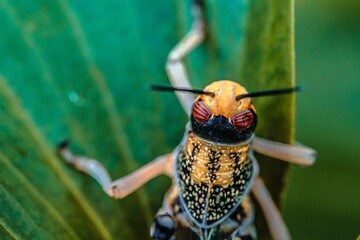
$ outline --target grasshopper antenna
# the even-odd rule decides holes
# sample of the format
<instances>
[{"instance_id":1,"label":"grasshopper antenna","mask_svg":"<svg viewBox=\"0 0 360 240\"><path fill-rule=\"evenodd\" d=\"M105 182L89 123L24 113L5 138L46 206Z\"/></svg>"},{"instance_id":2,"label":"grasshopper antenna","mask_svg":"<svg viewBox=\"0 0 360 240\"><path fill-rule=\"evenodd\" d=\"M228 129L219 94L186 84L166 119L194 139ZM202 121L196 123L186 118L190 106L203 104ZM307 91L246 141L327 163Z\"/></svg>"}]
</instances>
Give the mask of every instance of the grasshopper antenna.
<instances>
[{"instance_id":1,"label":"grasshopper antenna","mask_svg":"<svg viewBox=\"0 0 360 240\"><path fill-rule=\"evenodd\" d=\"M269 96L285 94L288 94L294 92L302 91L305 88L302 86L295 86L295 87L280 89L270 90L254 92L243 94L241 94L236 96L236 100L238 101L244 98L252 97Z\"/></svg>"},{"instance_id":2,"label":"grasshopper antenna","mask_svg":"<svg viewBox=\"0 0 360 240\"><path fill-rule=\"evenodd\" d=\"M193 89L177 87L172 87L157 85L150 85L147 87L151 90L156 91L163 91L172 92L177 91L193 93L198 94L204 95L208 95L212 97L216 96L215 95L213 92L203 91L204 90Z\"/></svg>"}]
</instances>

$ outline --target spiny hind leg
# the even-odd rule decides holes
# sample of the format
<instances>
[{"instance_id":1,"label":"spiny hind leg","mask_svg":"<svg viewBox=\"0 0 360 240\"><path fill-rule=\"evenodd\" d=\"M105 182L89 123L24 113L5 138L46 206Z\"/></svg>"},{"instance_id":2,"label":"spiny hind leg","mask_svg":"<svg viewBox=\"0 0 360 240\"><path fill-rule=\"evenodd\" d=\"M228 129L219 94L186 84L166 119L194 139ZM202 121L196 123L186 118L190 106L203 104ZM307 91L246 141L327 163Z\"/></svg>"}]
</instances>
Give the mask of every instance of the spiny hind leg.
<instances>
[{"instance_id":1,"label":"spiny hind leg","mask_svg":"<svg viewBox=\"0 0 360 240\"><path fill-rule=\"evenodd\" d=\"M205 21L203 15L203 1L199 0L193 0L193 21L191 29L183 39L173 48L169 54L167 59L166 66L167 73L171 83L175 87L180 87L191 88L191 86L185 66L182 60L186 56L195 48L200 44L201 44L205 36ZM180 92L176 92L176 96L177 96L186 113L190 116L191 109L194 99L193 95L186 94Z\"/></svg>"}]
</instances>

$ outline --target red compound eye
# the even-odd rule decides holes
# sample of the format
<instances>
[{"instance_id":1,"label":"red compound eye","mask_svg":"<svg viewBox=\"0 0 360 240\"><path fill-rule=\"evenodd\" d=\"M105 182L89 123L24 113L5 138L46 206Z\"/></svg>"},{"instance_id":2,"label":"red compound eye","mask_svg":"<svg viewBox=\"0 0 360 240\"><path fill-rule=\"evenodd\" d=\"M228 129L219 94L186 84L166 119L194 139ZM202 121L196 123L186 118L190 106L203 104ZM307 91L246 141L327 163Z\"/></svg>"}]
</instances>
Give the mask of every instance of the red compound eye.
<instances>
[{"instance_id":1,"label":"red compound eye","mask_svg":"<svg viewBox=\"0 0 360 240\"><path fill-rule=\"evenodd\" d=\"M203 123L209 119L211 117L212 113L210 109L204 102L200 101L199 101L195 103L194 104L192 111L192 114L195 120L199 123Z\"/></svg>"},{"instance_id":2,"label":"red compound eye","mask_svg":"<svg viewBox=\"0 0 360 240\"><path fill-rule=\"evenodd\" d=\"M235 114L231 117L231 121L232 125L236 127L241 130L247 129L247 128L251 126L254 120L254 118L253 114L250 110L246 109L248 110L243 110Z\"/></svg>"}]
</instances>

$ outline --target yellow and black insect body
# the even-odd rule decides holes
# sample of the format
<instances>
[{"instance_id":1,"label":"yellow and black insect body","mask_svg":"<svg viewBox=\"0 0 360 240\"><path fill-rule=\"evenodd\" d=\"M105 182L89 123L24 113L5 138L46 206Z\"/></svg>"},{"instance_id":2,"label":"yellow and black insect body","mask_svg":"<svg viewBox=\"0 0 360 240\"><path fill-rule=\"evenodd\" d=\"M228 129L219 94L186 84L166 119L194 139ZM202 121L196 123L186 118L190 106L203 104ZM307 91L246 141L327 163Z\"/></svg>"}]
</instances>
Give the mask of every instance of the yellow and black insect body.
<instances>
[{"instance_id":1,"label":"yellow and black insect body","mask_svg":"<svg viewBox=\"0 0 360 240\"><path fill-rule=\"evenodd\" d=\"M180 194L179 196L182 204L193 222L198 226L202 228L210 228L220 223L232 213L240 203L243 197L248 192L250 184L253 178L253 164L248 155L249 149L249 144L241 144L232 146L220 144L216 144L209 142L191 134L188 138L186 144L179 154L177 161L176 178L178 187Z\"/></svg>"},{"instance_id":2,"label":"yellow and black insect body","mask_svg":"<svg viewBox=\"0 0 360 240\"><path fill-rule=\"evenodd\" d=\"M252 160L249 156L249 143L234 145L222 144L220 143L216 144L200 138L190 132L186 143L179 153L176 164L176 181L181 205L191 220L198 228L205 229L209 229L225 222L226 219L236 211L249 190L254 176L254 164Z\"/></svg>"},{"instance_id":3,"label":"yellow and black insect body","mask_svg":"<svg viewBox=\"0 0 360 240\"><path fill-rule=\"evenodd\" d=\"M210 229L218 226L238 210L243 208L240 204L249 191L255 172L250 145L257 121L255 110L249 98L237 100L237 96L248 93L245 89L235 82L229 81L217 81L206 87L203 91L213 94L201 95L194 102L190 123L191 127L185 134L184 140L179 147L176 159L175 180L181 207L193 224L200 229ZM241 220L247 216L242 216L237 222Z\"/></svg>"},{"instance_id":4,"label":"yellow and black insect body","mask_svg":"<svg viewBox=\"0 0 360 240\"><path fill-rule=\"evenodd\" d=\"M227 81L219 81L209 86L204 90L213 92L215 96L200 96L196 101L193 108L191 119L192 130L188 131L186 142L179 152L176 163L176 181L181 202L185 210L196 225L202 228L210 228L221 222L233 212L240 203L243 197L248 191L253 175L253 163L249 157L250 145L250 140L256 125L256 116L249 99L237 101L234 98L245 90L233 82Z\"/></svg>"},{"instance_id":5,"label":"yellow and black insect body","mask_svg":"<svg viewBox=\"0 0 360 240\"><path fill-rule=\"evenodd\" d=\"M254 179L258 173L256 160L253 156L252 141L257 122L256 112L250 97L262 96L287 93L298 90L298 88L293 88L261 92L249 93L239 84L232 81L225 80L212 83L203 90L195 90L160 87L155 87L156 90L175 91L191 91L202 94L195 99L189 124L182 141L177 150L174 169L175 185L165 199L162 211L174 217L174 229L176 224L187 227L194 231L200 239L220 239L229 238L256 239L256 233L253 224L254 209L248 195ZM157 237L153 235L153 239L167 239L171 238Z\"/></svg>"}]
</instances>

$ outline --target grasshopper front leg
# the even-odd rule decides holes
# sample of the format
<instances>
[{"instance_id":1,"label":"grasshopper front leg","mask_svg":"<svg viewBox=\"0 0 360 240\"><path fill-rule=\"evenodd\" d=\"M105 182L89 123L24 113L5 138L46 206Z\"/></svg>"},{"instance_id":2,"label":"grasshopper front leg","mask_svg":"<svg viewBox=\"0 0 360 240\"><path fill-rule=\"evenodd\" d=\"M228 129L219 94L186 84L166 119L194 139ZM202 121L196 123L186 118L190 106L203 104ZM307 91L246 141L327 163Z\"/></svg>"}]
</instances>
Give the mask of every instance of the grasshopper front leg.
<instances>
[{"instance_id":1,"label":"grasshopper front leg","mask_svg":"<svg viewBox=\"0 0 360 240\"><path fill-rule=\"evenodd\" d=\"M112 181L108 172L100 162L94 159L83 156L74 155L68 147L68 141L64 141L58 145L58 151L61 157L68 163L77 169L93 177L100 185L106 194L116 199L120 199L127 196L155 177L161 174L165 174L171 176L173 175L174 154L171 153L164 155L158 157L148 164L142 167L136 171L124 177Z\"/></svg>"},{"instance_id":2,"label":"grasshopper front leg","mask_svg":"<svg viewBox=\"0 0 360 240\"><path fill-rule=\"evenodd\" d=\"M168 56L166 64L166 68L168 76L173 87L182 87L186 88L191 89L191 85L188 76L185 66L182 60L185 57L195 48L202 43L205 37L205 22L203 14L203 1L197 1L193 0L193 21L191 30L187 34L171 51ZM177 96L184 110L189 117L190 115L192 106L194 101L194 97L186 93L176 92L176 96Z\"/></svg>"}]
</instances>

